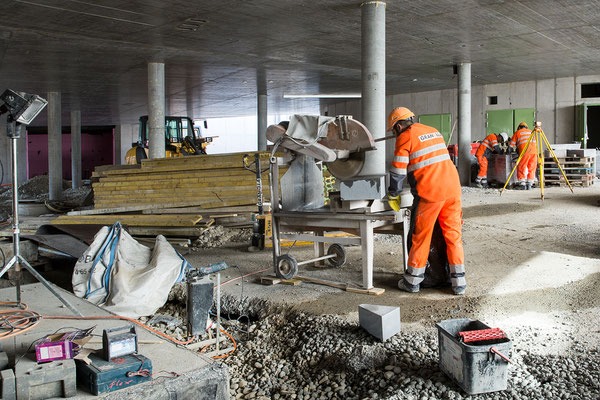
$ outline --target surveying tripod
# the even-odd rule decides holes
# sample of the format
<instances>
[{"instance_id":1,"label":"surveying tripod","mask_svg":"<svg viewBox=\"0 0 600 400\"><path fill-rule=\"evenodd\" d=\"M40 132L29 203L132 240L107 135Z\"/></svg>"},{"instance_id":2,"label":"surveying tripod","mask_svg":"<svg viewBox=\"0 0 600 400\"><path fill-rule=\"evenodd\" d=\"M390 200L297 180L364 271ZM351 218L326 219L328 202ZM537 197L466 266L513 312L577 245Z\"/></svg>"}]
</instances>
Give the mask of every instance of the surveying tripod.
<instances>
[{"instance_id":1,"label":"surveying tripod","mask_svg":"<svg viewBox=\"0 0 600 400\"><path fill-rule=\"evenodd\" d=\"M538 167L540 178L541 199L544 200L544 158L543 145L545 144L551 155L559 168L561 173L572 193L573 193L573 189L547 138L541 127L542 123L539 121L535 121L535 126L523 150L520 154L505 184L500 193L502 195L523 156L527 151L531 142L535 137L535 142Z\"/></svg>"}]
</instances>

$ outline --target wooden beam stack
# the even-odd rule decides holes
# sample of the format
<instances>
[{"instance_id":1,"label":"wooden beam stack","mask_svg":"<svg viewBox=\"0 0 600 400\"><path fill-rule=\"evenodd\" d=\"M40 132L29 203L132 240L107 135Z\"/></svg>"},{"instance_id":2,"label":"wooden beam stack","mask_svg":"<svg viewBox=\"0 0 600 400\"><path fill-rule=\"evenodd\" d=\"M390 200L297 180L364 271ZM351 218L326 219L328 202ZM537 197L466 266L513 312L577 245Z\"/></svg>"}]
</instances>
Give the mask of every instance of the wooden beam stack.
<instances>
[{"instance_id":1,"label":"wooden beam stack","mask_svg":"<svg viewBox=\"0 0 600 400\"><path fill-rule=\"evenodd\" d=\"M243 158L247 154L249 162L253 163L256 152L218 155L209 155L143 160L141 165L117 167L97 167L93 175L94 209L71 212L66 216L57 218L53 223L60 224L109 223L118 220L123 224L131 226L150 235L153 227L157 231L167 232L170 226L178 234L187 230L193 233L201 231L202 225L197 223L201 220L208 224L231 221L235 217L242 217L242 225L248 226L251 214L257 212L257 197L256 174L243 168ZM262 173L264 202L269 202L270 195L268 171ZM269 152L260 152L262 170L268 166Z\"/></svg>"}]
</instances>

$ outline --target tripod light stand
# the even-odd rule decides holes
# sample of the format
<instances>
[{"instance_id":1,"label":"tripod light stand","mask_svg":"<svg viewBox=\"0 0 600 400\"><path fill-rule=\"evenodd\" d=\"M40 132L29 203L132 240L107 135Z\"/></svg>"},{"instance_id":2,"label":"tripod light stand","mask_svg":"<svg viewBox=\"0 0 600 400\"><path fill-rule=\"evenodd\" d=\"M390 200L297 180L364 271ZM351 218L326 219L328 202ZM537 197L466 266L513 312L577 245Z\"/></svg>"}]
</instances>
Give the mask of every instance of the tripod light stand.
<instances>
[{"instance_id":1,"label":"tripod light stand","mask_svg":"<svg viewBox=\"0 0 600 400\"><path fill-rule=\"evenodd\" d=\"M70 303L26 261L20 254L20 234L18 208L18 192L17 171L18 167L17 156L17 140L21 135L22 125L28 125L39 113L47 104L46 100L36 95L15 92L8 89L0 96L0 100L4 103L0 108L0 115L8 113L7 122L8 124L7 135L11 140L12 162L12 197L13 219L13 256L5 265L0 272L0 278L14 265L16 274L16 293L18 306L21 304L21 292L20 288L21 266L25 268L57 298L77 316L84 316Z\"/></svg>"}]
</instances>

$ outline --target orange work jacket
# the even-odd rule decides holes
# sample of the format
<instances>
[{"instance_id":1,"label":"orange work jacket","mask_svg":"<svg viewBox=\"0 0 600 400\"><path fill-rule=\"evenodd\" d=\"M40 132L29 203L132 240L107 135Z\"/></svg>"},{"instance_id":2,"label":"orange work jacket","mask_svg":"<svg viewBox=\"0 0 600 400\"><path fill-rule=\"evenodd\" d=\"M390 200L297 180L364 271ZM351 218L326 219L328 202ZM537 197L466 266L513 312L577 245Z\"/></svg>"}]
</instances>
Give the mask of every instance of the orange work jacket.
<instances>
[{"instance_id":1,"label":"orange work jacket","mask_svg":"<svg viewBox=\"0 0 600 400\"><path fill-rule=\"evenodd\" d=\"M407 175L413 191L417 195L424 200L432 202L442 201L453 198L461 198L461 187L458 174L455 166L450 159L448 151L442 135L435 128L418 123L414 123L396 138L394 158L390 171L400 175Z\"/></svg>"},{"instance_id":2,"label":"orange work jacket","mask_svg":"<svg viewBox=\"0 0 600 400\"><path fill-rule=\"evenodd\" d=\"M488 150L491 154L494 150L497 150L498 144L497 138L495 134L490 134L481 142L478 148L476 153L476 157L480 157L485 155Z\"/></svg>"},{"instance_id":3,"label":"orange work jacket","mask_svg":"<svg viewBox=\"0 0 600 400\"><path fill-rule=\"evenodd\" d=\"M527 143L532 133L529 129L523 128L516 131L513 135L508 145L513 148L516 146L518 152L520 155ZM528 155L530 153L537 154L536 147L537 146L536 141L534 136L531 141L527 150Z\"/></svg>"}]
</instances>

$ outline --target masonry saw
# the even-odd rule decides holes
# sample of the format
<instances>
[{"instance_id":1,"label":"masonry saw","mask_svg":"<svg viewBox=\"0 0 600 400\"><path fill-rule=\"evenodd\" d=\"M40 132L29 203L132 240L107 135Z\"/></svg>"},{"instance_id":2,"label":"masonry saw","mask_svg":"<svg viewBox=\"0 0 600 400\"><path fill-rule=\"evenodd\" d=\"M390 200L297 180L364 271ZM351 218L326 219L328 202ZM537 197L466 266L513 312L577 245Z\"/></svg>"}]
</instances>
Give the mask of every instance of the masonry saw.
<instances>
[{"instance_id":1,"label":"masonry saw","mask_svg":"<svg viewBox=\"0 0 600 400\"><path fill-rule=\"evenodd\" d=\"M317 161L322 161L333 176L341 180L354 179L360 177L364 167L366 158L365 152L377 149L373 136L363 124L349 116L339 116L335 117L321 116L293 115L290 119L289 124L283 123L269 126L266 133L268 139L277 145L313 158Z\"/></svg>"}]
</instances>

